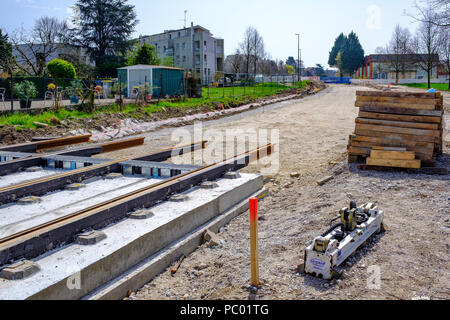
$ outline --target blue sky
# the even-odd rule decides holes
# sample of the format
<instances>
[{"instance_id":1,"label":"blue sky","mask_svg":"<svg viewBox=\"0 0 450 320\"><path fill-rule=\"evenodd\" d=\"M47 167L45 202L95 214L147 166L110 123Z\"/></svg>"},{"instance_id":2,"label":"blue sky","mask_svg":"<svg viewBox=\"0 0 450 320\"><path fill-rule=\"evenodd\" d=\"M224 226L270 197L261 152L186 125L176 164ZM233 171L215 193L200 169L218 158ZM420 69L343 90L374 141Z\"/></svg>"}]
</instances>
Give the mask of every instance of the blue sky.
<instances>
[{"instance_id":1,"label":"blue sky","mask_svg":"<svg viewBox=\"0 0 450 320\"><path fill-rule=\"evenodd\" d=\"M131 4L135 5L139 21L135 35L159 33L167 29L183 28L184 10L188 10L187 18L188 24L192 21L209 29L214 35L225 39L226 54L231 54L242 40L245 29L251 25L257 28L264 38L267 50L272 57L285 60L290 55L297 57L297 38L294 33L301 33L302 59L308 67L320 63L327 67L328 54L335 39L340 32L348 33L353 30L359 37L366 54L373 53L378 46L384 46L389 40L396 24L409 28L413 32L417 26L410 17L404 16L404 11L413 12L413 0L317 0L313 1L309 0L229 0L225 1L205 0L192 0L188 1L170 0L161 1L145 0L129 0ZM70 15L69 7L74 4L76 0L0 0L0 27L10 32L22 25L26 28L31 28L36 18L46 15L67 19Z\"/></svg>"}]
</instances>

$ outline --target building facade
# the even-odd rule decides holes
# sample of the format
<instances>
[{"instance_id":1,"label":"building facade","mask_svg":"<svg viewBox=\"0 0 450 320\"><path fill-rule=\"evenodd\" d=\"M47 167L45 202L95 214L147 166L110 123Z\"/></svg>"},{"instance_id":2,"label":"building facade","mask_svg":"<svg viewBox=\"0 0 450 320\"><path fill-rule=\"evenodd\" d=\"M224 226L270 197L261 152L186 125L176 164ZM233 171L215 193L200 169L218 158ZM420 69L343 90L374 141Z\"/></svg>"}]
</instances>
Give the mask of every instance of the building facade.
<instances>
[{"instance_id":1,"label":"building facade","mask_svg":"<svg viewBox=\"0 0 450 320\"><path fill-rule=\"evenodd\" d=\"M203 83L210 83L215 81L217 73L222 73L224 70L224 40L213 36L209 30L197 25L196 27L191 22L191 27L177 30L169 30L159 34L140 37L138 40L155 46L158 58L163 59L169 57L173 58L174 66L185 70L202 79Z\"/></svg>"},{"instance_id":2,"label":"building facade","mask_svg":"<svg viewBox=\"0 0 450 320\"><path fill-rule=\"evenodd\" d=\"M356 72L355 77L361 79L396 79L396 69L399 70L399 79L413 79L420 80L427 79L427 71L420 67L419 61L424 60L424 55L414 54L397 55L389 54L376 54L374 55L370 55L365 57L364 61L360 67ZM439 56L435 55L433 58L436 62L432 70L431 79L439 79Z\"/></svg>"}]
</instances>

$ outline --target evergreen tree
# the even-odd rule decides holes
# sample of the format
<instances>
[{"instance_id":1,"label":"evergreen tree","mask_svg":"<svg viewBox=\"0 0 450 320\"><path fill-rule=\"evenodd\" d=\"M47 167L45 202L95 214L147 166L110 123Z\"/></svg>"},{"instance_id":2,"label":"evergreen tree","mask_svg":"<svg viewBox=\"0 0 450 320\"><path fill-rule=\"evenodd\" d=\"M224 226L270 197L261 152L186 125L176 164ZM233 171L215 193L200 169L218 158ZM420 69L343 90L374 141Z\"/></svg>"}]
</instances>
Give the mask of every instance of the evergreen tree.
<instances>
[{"instance_id":1,"label":"evergreen tree","mask_svg":"<svg viewBox=\"0 0 450 320\"><path fill-rule=\"evenodd\" d=\"M345 35L342 32L336 39L333 47L330 53L329 54L329 59L328 63L330 66L331 67L337 67L337 63L336 59L338 55L338 54L342 49L347 39Z\"/></svg>"},{"instance_id":2,"label":"evergreen tree","mask_svg":"<svg viewBox=\"0 0 450 320\"><path fill-rule=\"evenodd\" d=\"M353 31L348 36L341 50L341 67L342 71L350 75L357 70L359 66L360 66L364 59L364 51L361 45L357 36Z\"/></svg>"},{"instance_id":3,"label":"evergreen tree","mask_svg":"<svg viewBox=\"0 0 450 320\"><path fill-rule=\"evenodd\" d=\"M127 65L131 66L132 65L142 64L147 65L160 65L161 63L160 59L157 57L156 50L154 46L150 44L143 43L141 44L137 44L133 50L129 53Z\"/></svg>"},{"instance_id":4,"label":"evergreen tree","mask_svg":"<svg viewBox=\"0 0 450 320\"><path fill-rule=\"evenodd\" d=\"M78 0L75 6L79 14L74 19L73 23L76 27L72 30L74 41L89 49L88 50L99 68L105 61L110 62L112 57L120 54L125 55L130 45L128 39L132 34L137 23L136 14L133 5L127 4L128 0Z\"/></svg>"},{"instance_id":5,"label":"evergreen tree","mask_svg":"<svg viewBox=\"0 0 450 320\"><path fill-rule=\"evenodd\" d=\"M7 34L3 34L2 30L0 28L0 69L3 69L9 72L11 72L13 59L12 50L12 46L10 42Z\"/></svg>"}]
</instances>

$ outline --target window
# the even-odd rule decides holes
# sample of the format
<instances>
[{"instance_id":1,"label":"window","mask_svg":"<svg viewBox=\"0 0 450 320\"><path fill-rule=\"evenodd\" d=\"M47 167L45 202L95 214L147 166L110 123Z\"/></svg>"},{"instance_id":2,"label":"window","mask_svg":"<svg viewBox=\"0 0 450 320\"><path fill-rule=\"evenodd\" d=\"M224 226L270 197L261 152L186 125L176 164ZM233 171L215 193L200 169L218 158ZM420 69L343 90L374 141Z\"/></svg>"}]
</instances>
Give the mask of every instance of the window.
<instances>
[{"instance_id":1,"label":"window","mask_svg":"<svg viewBox=\"0 0 450 320\"><path fill-rule=\"evenodd\" d=\"M181 32L178 32L178 38L182 37L181 36Z\"/></svg>"},{"instance_id":2,"label":"window","mask_svg":"<svg viewBox=\"0 0 450 320\"><path fill-rule=\"evenodd\" d=\"M186 56L183 56L183 62L186 62Z\"/></svg>"}]
</instances>

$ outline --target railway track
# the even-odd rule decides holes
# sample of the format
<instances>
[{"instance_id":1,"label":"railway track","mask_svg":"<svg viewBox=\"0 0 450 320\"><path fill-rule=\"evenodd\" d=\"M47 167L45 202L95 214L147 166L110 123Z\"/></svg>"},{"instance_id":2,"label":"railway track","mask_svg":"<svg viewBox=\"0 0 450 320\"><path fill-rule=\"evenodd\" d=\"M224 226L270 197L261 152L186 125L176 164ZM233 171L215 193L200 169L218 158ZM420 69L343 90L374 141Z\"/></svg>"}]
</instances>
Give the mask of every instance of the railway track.
<instances>
[{"instance_id":1,"label":"railway track","mask_svg":"<svg viewBox=\"0 0 450 320\"><path fill-rule=\"evenodd\" d=\"M42 178L37 179L14 185L0 188L0 203L8 203L26 195L34 195L39 196L63 187L68 184L100 175L113 171L113 166L118 166L120 163L133 160L140 161L164 161L172 157L173 154L181 155L187 152L191 152L205 147L206 142L204 140L174 148L169 148L145 155L134 157L129 157L117 160L113 160L91 166L70 171ZM112 148L107 146L106 151Z\"/></svg>"},{"instance_id":2,"label":"railway track","mask_svg":"<svg viewBox=\"0 0 450 320\"><path fill-rule=\"evenodd\" d=\"M201 168L137 190L100 203L42 224L33 227L0 239L0 266L4 265L11 261L23 258L32 259L55 247L72 242L77 234L86 229L99 229L126 217L127 213L142 207L148 208L165 199L171 194L183 192L207 180L214 180L221 177L225 172L238 170L263 157L268 156L272 153L274 145L267 145L244 153L218 163ZM201 146L204 147L204 141Z\"/></svg>"}]
</instances>

